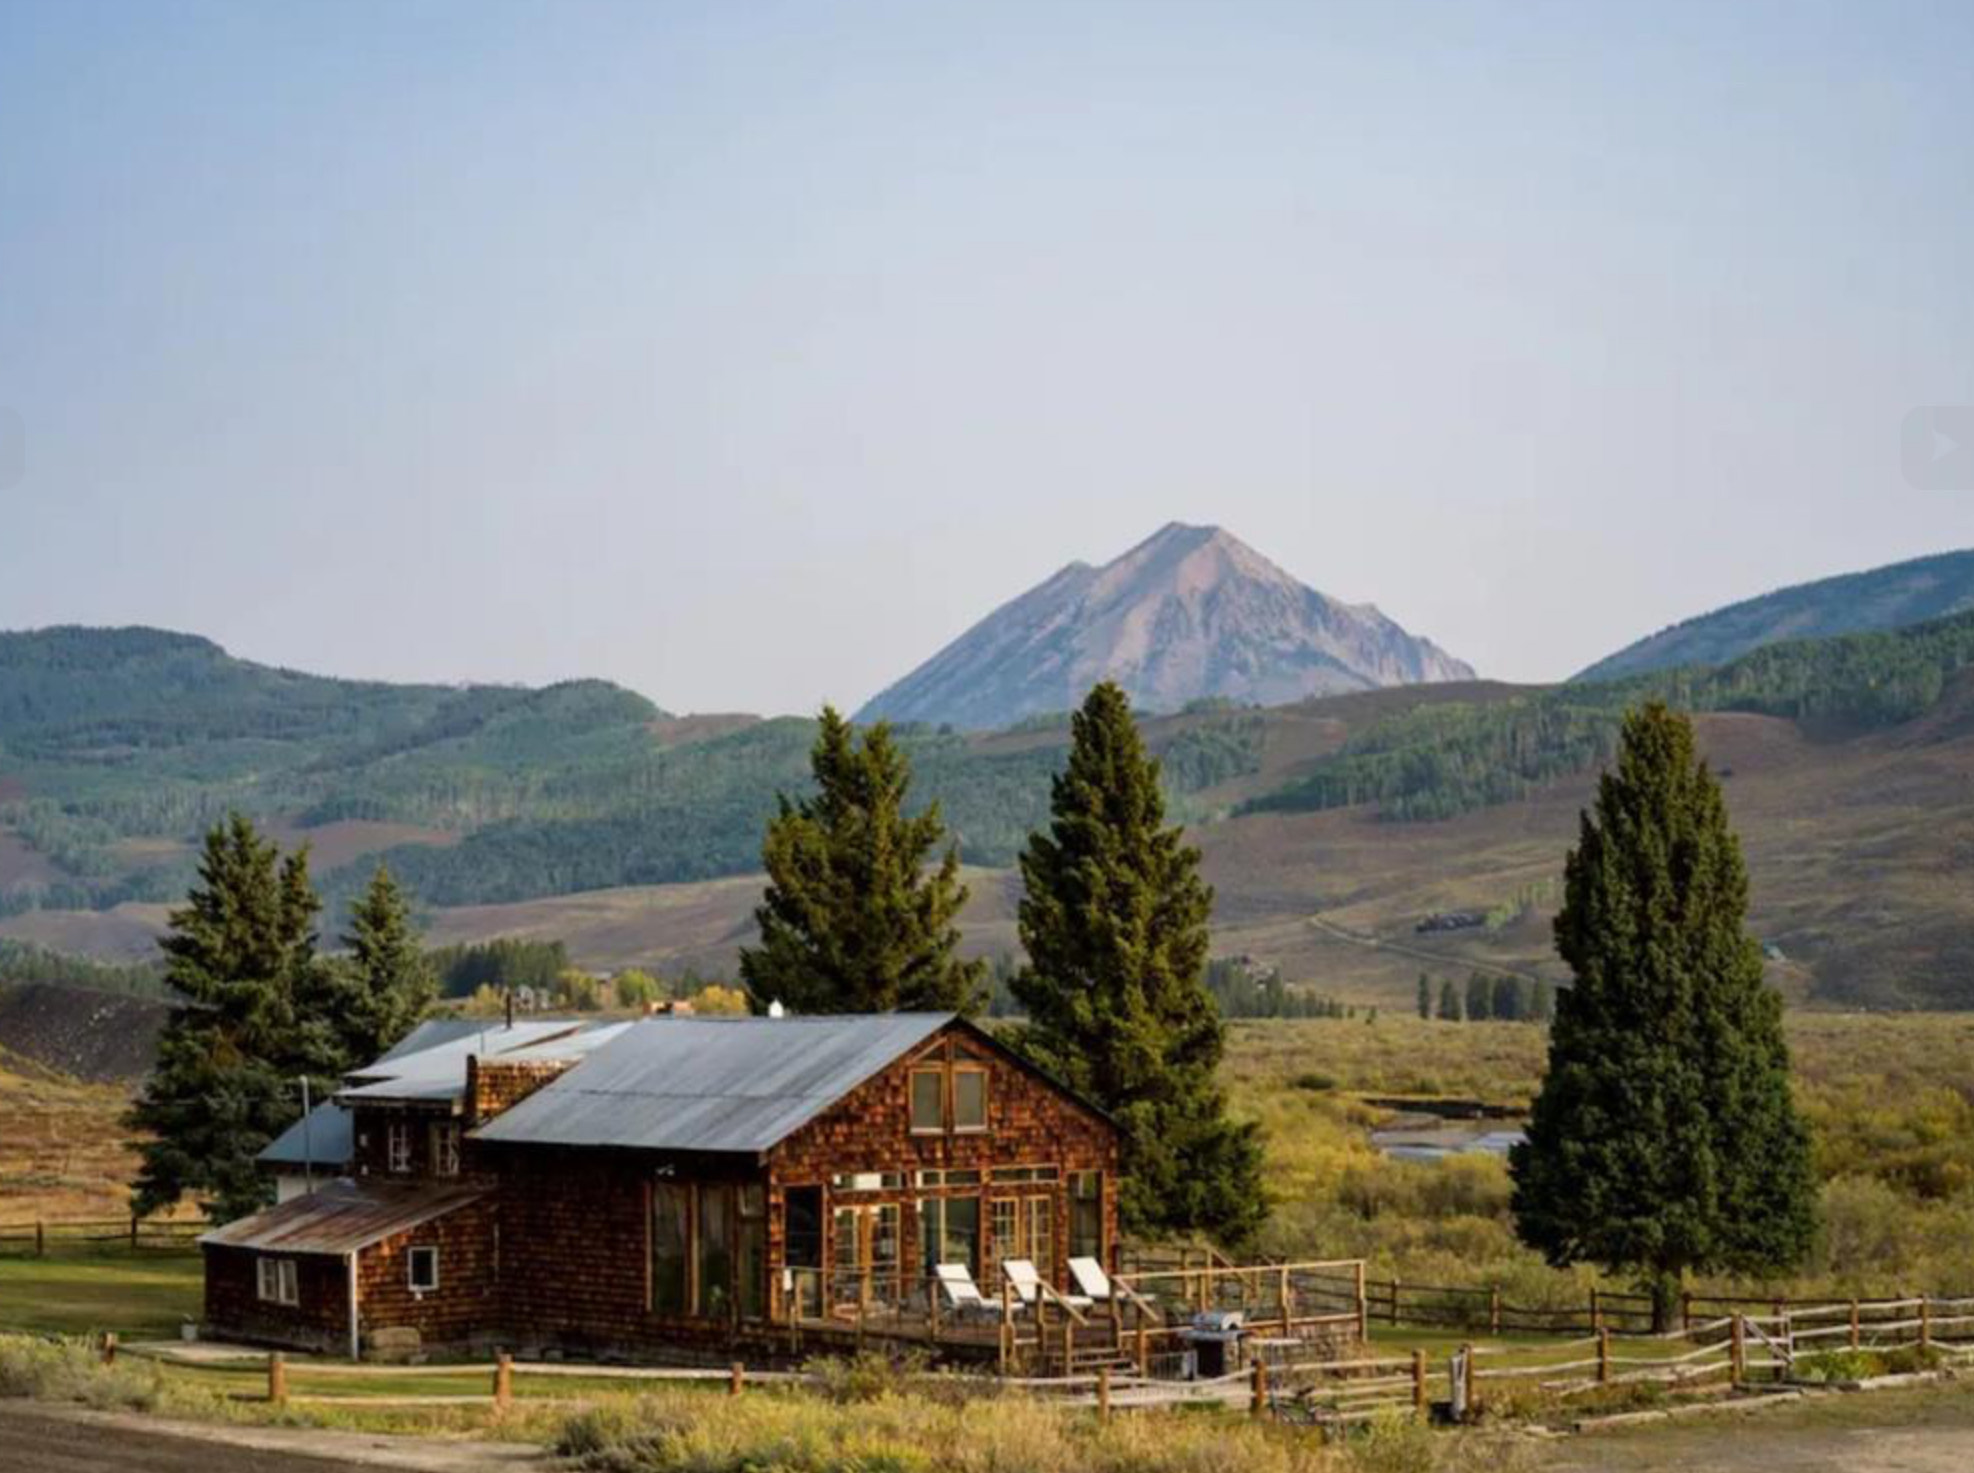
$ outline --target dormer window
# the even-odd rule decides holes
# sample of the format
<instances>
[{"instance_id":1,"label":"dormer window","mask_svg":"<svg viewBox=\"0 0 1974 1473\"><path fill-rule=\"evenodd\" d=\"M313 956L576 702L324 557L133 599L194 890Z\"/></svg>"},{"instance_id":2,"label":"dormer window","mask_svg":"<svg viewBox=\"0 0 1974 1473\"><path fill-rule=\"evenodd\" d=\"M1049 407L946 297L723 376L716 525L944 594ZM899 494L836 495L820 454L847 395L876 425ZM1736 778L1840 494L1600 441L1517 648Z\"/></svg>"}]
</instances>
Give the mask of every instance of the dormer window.
<instances>
[{"instance_id":1,"label":"dormer window","mask_svg":"<svg viewBox=\"0 0 1974 1473\"><path fill-rule=\"evenodd\" d=\"M394 1121L387 1125L387 1169L394 1174L404 1174L411 1172L412 1140L411 1126L408 1122Z\"/></svg>"}]
</instances>

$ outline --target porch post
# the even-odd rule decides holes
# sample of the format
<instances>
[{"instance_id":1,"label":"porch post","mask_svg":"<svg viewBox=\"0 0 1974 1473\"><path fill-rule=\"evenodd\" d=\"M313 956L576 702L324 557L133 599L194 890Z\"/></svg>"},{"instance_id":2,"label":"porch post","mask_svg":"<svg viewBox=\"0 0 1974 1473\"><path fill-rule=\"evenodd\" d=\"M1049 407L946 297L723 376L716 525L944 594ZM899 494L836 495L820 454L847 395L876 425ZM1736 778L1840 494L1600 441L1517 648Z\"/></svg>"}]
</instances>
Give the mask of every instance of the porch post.
<instances>
[{"instance_id":1,"label":"porch post","mask_svg":"<svg viewBox=\"0 0 1974 1473\"><path fill-rule=\"evenodd\" d=\"M347 1255L348 1297L348 1341L349 1357L353 1362L360 1359L359 1260L359 1252L353 1251Z\"/></svg>"}]
</instances>

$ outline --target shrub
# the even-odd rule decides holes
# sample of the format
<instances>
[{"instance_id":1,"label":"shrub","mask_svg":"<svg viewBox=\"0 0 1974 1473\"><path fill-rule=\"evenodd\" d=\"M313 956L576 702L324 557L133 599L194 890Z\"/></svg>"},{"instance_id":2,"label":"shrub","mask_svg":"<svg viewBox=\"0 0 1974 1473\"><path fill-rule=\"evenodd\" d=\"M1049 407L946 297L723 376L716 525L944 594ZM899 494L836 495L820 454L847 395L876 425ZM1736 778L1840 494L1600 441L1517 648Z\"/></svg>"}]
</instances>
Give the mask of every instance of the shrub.
<instances>
[{"instance_id":1,"label":"shrub","mask_svg":"<svg viewBox=\"0 0 1974 1473\"><path fill-rule=\"evenodd\" d=\"M1337 1081L1329 1074L1311 1071L1302 1073L1296 1076L1293 1082L1295 1088L1311 1092L1322 1093L1333 1091L1337 1086Z\"/></svg>"},{"instance_id":2,"label":"shrub","mask_svg":"<svg viewBox=\"0 0 1974 1473\"><path fill-rule=\"evenodd\" d=\"M110 1366L103 1365L95 1348L82 1340L47 1341L28 1336L0 1335L0 1396L77 1402L99 1409L154 1410L161 1397L161 1376L155 1366L126 1361Z\"/></svg>"},{"instance_id":3,"label":"shrub","mask_svg":"<svg viewBox=\"0 0 1974 1473\"><path fill-rule=\"evenodd\" d=\"M1879 1355L1872 1351L1842 1349L1814 1353L1796 1357L1792 1368L1793 1378L1799 1381L1825 1383L1863 1380L1885 1373L1885 1363Z\"/></svg>"}]
</instances>

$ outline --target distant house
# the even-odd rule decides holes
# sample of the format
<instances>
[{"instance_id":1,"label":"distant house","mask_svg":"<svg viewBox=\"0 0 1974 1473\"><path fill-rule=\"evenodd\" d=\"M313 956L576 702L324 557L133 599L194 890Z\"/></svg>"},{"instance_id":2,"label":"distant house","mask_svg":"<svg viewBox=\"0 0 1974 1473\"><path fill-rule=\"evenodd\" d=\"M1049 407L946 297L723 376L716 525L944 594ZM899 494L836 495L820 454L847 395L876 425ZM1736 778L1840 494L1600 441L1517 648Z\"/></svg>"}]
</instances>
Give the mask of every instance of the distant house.
<instances>
[{"instance_id":1,"label":"distant house","mask_svg":"<svg viewBox=\"0 0 1974 1473\"><path fill-rule=\"evenodd\" d=\"M1118 1137L1113 1123L972 1024L949 1014L746 1018L675 1015L596 1027L536 1020L415 1051L353 1075L336 1100L352 1126L346 1173L328 1186L207 1234L207 1322L215 1336L355 1353L385 1332L429 1346L474 1344L650 1356L786 1345L785 1326L847 1326L868 1306L925 1300L938 1265L959 1265L991 1287L1006 1260L1030 1260L1049 1284L1066 1289L1071 1256L1115 1266Z\"/></svg>"}]
</instances>

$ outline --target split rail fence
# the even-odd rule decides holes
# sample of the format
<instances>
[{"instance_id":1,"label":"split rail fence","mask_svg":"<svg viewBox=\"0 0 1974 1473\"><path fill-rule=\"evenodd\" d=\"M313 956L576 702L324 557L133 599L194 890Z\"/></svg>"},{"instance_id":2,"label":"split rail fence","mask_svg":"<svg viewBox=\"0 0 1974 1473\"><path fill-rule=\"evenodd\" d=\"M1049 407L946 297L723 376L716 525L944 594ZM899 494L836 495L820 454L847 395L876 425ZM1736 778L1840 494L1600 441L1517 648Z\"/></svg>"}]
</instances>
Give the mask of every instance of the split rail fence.
<instances>
[{"instance_id":1,"label":"split rail fence","mask_svg":"<svg viewBox=\"0 0 1974 1473\"><path fill-rule=\"evenodd\" d=\"M0 1255L44 1257L65 1248L122 1246L132 1250L189 1248L213 1224L200 1220L131 1218L68 1220L41 1220L0 1225Z\"/></svg>"}]
</instances>

